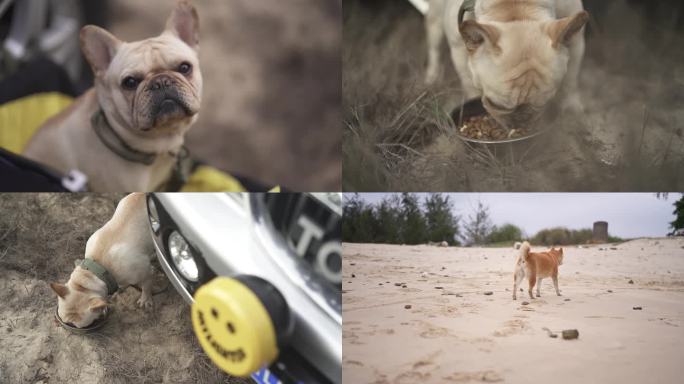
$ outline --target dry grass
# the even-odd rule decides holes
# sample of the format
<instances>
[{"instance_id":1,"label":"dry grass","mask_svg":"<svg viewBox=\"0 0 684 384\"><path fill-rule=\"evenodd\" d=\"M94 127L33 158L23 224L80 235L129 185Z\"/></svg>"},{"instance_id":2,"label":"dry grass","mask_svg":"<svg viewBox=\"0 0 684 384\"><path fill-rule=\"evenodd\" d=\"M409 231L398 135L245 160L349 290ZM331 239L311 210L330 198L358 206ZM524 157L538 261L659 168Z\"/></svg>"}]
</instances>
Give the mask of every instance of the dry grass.
<instances>
[{"instance_id":1,"label":"dry grass","mask_svg":"<svg viewBox=\"0 0 684 384\"><path fill-rule=\"evenodd\" d=\"M121 194L0 194L0 300L3 304L0 311L0 382L23 383L45 382L154 383L249 383L249 380L231 378L217 369L202 352L191 329L189 308L172 287L155 296L155 309L146 313L136 307L135 302L139 294L133 289L126 290L115 299L113 311L104 327L96 333L87 335L71 334L57 325L52 316L57 300L47 283L53 281L66 281L73 268L73 260L82 258L87 238L111 217ZM157 272L157 283L164 285L166 280L162 272Z\"/></svg>"}]
</instances>

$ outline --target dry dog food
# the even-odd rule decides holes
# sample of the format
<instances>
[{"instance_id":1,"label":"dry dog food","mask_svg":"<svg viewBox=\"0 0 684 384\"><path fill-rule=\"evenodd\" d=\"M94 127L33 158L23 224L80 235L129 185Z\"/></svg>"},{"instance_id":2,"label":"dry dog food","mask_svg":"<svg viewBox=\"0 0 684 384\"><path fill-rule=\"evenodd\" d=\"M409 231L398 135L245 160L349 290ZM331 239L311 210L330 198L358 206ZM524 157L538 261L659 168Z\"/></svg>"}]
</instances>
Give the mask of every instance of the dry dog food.
<instances>
[{"instance_id":1,"label":"dry dog food","mask_svg":"<svg viewBox=\"0 0 684 384\"><path fill-rule=\"evenodd\" d=\"M520 129L514 129L510 130L502 126L498 123L489 115L479 115L466 119L460 129L460 135L473 139L497 141L526 136L531 133L529 129L524 128Z\"/></svg>"}]
</instances>

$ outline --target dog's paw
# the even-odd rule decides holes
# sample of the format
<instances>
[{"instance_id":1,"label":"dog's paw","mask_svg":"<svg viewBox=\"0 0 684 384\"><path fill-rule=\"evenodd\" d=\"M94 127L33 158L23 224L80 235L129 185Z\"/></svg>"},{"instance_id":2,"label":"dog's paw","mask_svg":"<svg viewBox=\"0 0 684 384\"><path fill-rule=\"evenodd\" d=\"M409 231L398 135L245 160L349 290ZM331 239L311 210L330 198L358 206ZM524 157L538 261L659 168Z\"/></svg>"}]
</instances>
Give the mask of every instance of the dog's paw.
<instances>
[{"instance_id":1,"label":"dog's paw","mask_svg":"<svg viewBox=\"0 0 684 384\"><path fill-rule=\"evenodd\" d=\"M144 310L148 310L153 308L153 302L151 298L141 296L137 301L137 305Z\"/></svg>"}]
</instances>

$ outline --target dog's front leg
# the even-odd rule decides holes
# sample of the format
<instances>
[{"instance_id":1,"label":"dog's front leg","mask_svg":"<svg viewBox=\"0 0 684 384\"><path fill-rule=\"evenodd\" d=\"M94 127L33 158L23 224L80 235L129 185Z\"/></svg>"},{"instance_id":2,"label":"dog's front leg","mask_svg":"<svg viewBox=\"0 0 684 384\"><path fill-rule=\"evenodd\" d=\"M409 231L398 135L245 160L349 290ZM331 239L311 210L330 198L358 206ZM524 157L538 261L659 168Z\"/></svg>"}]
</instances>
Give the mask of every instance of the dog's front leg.
<instances>
[{"instance_id":1,"label":"dog's front leg","mask_svg":"<svg viewBox=\"0 0 684 384\"><path fill-rule=\"evenodd\" d=\"M425 79L426 84L431 85L437 80L442 70L441 60L440 55L443 42L445 38L443 22L443 9L444 7L443 0L433 0L430 5L425 21L427 39L428 55L428 60Z\"/></svg>"},{"instance_id":2,"label":"dog's front leg","mask_svg":"<svg viewBox=\"0 0 684 384\"><path fill-rule=\"evenodd\" d=\"M152 308L153 304L152 297L152 290L153 280L151 276L147 277L141 284L141 293L140 297L137 302L138 306L144 309L148 309Z\"/></svg>"},{"instance_id":3,"label":"dog's front leg","mask_svg":"<svg viewBox=\"0 0 684 384\"><path fill-rule=\"evenodd\" d=\"M538 278L536 284L537 294L536 292L537 297L540 297L540 288L542 280L542 278Z\"/></svg>"},{"instance_id":4,"label":"dog's front leg","mask_svg":"<svg viewBox=\"0 0 684 384\"><path fill-rule=\"evenodd\" d=\"M514 279L513 296L512 294L513 300L517 300L517 293L518 287L524 278L524 272L521 268L517 268L514 274Z\"/></svg>"},{"instance_id":5,"label":"dog's front leg","mask_svg":"<svg viewBox=\"0 0 684 384\"><path fill-rule=\"evenodd\" d=\"M567 72L562 85L561 92L561 108L563 112L575 114L584 114L584 108L580 98L578 86L579 74L585 49L585 42L583 33L574 37L569 47L569 59Z\"/></svg>"}]
</instances>

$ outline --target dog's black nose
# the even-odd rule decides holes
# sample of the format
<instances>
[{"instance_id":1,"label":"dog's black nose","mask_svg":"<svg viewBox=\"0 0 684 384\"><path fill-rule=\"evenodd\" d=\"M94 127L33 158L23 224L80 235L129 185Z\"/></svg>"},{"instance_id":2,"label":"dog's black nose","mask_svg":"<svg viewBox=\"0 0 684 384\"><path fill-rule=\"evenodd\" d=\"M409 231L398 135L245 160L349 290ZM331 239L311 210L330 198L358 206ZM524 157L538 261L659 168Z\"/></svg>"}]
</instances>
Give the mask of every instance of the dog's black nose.
<instances>
[{"instance_id":1,"label":"dog's black nose","mask_svg":"<svg viewBox=\"0 0 684 384\"><path fill-rule=\"evenodd\" d=\"M173 83L173 81L171 77L167 76L158 76L150 81L149 89L152 90L156 91L166 89L170 87Z\"/></svg>"}]
</instances>

